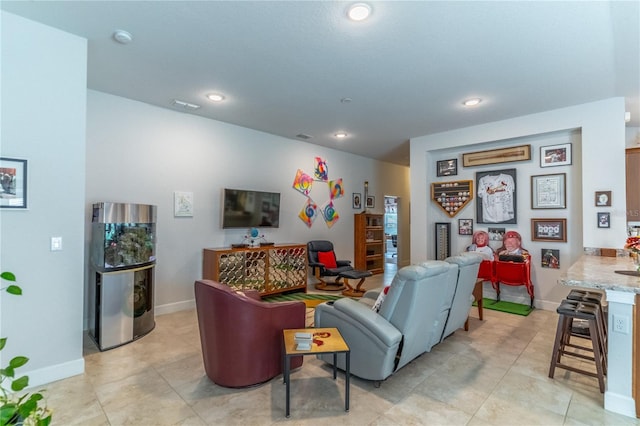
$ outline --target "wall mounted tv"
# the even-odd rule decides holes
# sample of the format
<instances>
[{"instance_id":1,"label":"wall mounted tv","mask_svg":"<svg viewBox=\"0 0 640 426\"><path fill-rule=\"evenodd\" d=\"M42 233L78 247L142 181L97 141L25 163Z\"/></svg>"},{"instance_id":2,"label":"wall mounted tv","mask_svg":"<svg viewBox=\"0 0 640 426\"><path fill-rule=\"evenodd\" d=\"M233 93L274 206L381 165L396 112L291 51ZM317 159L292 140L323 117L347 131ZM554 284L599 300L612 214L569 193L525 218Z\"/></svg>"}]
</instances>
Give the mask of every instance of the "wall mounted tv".
<instances>
[{"instance_id":1,"label":"wall mounted tv","mask_svg":"<svg viewBox=\"0 0 640 426\"><path fill-rule=\"evenodd\" d=\"M240 228L263 227L279 227L280 201L280 193L266 192L224 188L223 211L223 228Z\"/></svg>"}]
</instances>

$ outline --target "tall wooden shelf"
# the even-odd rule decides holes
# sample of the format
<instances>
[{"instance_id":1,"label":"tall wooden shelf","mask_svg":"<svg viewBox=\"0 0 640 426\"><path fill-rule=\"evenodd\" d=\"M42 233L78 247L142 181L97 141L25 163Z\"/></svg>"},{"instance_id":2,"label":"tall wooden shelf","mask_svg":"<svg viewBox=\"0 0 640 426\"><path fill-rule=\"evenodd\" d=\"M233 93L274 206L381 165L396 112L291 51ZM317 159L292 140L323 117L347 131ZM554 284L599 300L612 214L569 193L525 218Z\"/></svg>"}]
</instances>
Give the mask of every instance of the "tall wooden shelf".
<instances>
[{"instance_id":1,"label":"tall wooden shelf","mask_svg":"<svg viewBox=\"0 0 640 426\"><path fill-rule=\"evenodd\" d=\"M355 269L368 271L374 274L384 273L385 253L384 214L377 214L361 213L354 215L354 253Z\"/></svg>"},{"instance_id":2,"label":"tall wooden shelf","mask_svg":"<svg viewBox=\"0 0 640 426\"><path fill-rule=\"evenodd\" d=\"M307 249L305 244L279 244L254 248L204 248L203 253L203 278L213 280L238 290L245 290L250 289L259 291L263 296L299 289L306 290L307 278Z\"/></svg>"}]
</instances>

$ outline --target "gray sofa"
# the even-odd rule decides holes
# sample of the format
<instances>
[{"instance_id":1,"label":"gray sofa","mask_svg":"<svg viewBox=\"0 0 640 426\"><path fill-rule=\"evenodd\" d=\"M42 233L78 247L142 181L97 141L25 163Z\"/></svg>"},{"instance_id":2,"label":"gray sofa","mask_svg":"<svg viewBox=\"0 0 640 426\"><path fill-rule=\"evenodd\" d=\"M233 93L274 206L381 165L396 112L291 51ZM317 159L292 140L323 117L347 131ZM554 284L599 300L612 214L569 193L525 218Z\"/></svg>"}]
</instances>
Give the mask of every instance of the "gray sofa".
<instances>
[{"instance_id":1,"label":"gray sofa","mask_svg":"<svg viewBox=\"0 0 640 426\"><path fill-rule=\"evenodd\" d=\"M315 312L315 327L337 327L351 349L351 373L364 379L382 381L423 353L428 351L445 337L445 333L457 325L466 305L465 320L471 306L471 295L475 278L469 290L468 283L475 267L475 275L482 257L475 255L448 261L428 261L421 264L404 267L398 271L378 312L372 311L372 306L382 289L367 291L360 301L346 298L337 300L333 304L325 303L317 306ZM318 356L327 363L333 364L333 356ZM345 369L344 358L338 357L338 368ZM459 284L460 277L466 282ZM465 272L459 274L459 267Z\"/></svg>"}]
</instances>

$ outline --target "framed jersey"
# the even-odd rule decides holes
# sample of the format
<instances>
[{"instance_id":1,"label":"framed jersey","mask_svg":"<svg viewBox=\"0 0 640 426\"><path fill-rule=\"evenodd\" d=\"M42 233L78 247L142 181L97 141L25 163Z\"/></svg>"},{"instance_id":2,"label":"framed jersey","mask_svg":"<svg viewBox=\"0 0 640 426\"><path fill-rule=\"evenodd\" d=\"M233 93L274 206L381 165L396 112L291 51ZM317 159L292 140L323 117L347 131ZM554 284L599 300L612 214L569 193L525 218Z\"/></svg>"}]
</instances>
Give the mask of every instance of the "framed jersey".
<instances>
[{"instance_id":1,"label":"framed jersey","mask_svg":"<svg viewBox=\"0 0 640 426\"><path fill-rule=\"evenodd\" d=\"M477 194L476 211L477 217L476 222L486 224L517 224L517 198L516 175L516 169L506 169L502 170L476 172L476 182Z\"/></svg>"}]
</instances>

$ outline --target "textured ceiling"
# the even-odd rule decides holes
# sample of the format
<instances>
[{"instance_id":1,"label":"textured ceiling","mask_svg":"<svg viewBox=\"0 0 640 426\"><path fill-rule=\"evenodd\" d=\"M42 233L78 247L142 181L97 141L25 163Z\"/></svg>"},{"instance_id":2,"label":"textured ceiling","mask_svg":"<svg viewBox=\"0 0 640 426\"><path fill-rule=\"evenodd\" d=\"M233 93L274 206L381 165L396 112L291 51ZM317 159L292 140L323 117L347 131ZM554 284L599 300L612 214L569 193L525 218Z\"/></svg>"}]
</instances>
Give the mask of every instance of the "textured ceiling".
<instances>
[{"instance_id":1,"label":"textured ceiling","mask_svg":"<svg viewBox=\"0 0 640 426\"><path fill-rule=\"evenodd\" d=\"M88 88L168 108L174 98L203 106L191 113L293 139L300 133L312 136L308 142L398 164L408 165L410 138L613 97L622 96L632 116L631 126L640 126L640 7L637 1L594 2L534 1L493 2L475 1L372 1L373 15L365 22L355 23L346 19L346 9L352 2L306 1L68 1L2 1L2 9L88 39ZM131 44L121 46L111 37L115 29L126 29L135 38ZM203 96L216 90L228 96L225 103L212 104ZM479 106L468 110L461 105L463 99L477 96L485 101ZM350 135L339 141L333 136L340 129ZM348 104L340 101L345 97L353 99Z\"/></svg>"}]
</instances>

